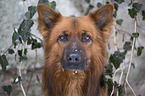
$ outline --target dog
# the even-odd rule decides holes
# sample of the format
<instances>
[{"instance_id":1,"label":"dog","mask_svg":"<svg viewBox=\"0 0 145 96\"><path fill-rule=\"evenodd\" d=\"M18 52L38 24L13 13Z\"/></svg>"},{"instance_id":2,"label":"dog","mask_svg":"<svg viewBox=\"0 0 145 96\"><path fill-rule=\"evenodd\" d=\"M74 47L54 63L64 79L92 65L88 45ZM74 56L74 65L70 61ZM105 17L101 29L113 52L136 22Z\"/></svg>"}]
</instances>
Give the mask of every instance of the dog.
<instances>
[{"instance_id":1,"label":"dog","mask_svg":"<svg viewBox=\"0 0 145 96\"><path fill-rule=\"evenodd\" d=\"M38 16L39 14L38 21L38 28L43 37L44 56L45 64L42 75L42 85L44 93L45 96L108 96L107 87L107 86L106 82L102 79L100 78L104 77L104 68L106 57L106 44L108 40L109 36L111 32L111 26L113 22L113 12L114 8L112 4L109 4L102 7L93 12L89 13L87 16L75 17L65 17L61 15L62 14L49 7L41 4L37 6Z\"/></svg>"}]
</instances>

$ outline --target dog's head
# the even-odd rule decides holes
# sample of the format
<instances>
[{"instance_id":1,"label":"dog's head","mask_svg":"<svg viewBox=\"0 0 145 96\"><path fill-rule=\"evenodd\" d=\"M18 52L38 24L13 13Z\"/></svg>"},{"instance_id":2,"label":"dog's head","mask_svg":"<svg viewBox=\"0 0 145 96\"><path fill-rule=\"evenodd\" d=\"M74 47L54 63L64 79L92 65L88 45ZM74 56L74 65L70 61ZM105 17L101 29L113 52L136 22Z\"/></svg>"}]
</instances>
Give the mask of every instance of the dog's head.
<instances>
[{"instance_id":1,"label":"dog's head","mask_svg":"<svg viewBox=\"0 0 145 96\"><path fill-rule=\"evenodd\" d=\"M106 57L105 56L105 44L108 39L110 32L112 21L113 10L113 6L114 5L110 4L102 7L91 13L87 16L77 17L65 17L63 16L58 12L45 5L38 5L37 9L39 16L38 20L39 24L39 29L44 39L44 48L46 57L53 58L54 56L59 58L58 62L59 61L62 68L66 70L71 70L75 69L80 70L85 70L90 63L95 61L96 62L102 62L102 58ZM54 61L52 58L52 62Z\"/></svg>"}]
</instances>

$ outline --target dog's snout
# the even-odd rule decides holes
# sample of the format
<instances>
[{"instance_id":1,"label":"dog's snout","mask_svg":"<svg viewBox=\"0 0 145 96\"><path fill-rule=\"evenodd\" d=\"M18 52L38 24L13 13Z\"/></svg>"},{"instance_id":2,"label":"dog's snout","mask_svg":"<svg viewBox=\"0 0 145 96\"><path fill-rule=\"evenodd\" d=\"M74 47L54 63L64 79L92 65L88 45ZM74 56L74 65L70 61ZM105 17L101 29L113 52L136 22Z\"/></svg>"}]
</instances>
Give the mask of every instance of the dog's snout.
<instances>
[{"instance_id":1,"label":"dog's snout","mask_svg":"<svg viewBox=\"0 0 145 96\"><path fill-rule=\"evenodd\" d=\"M77 63L81 62L81 54L79 53L69 53L67 57L67 62L69 63L73 63L77 64Z\"/></svg>"},{"instance_id":2,"label":"dog's snout","mask_svg":"<svg viewBox=\"0 0 145 96\"><path fill-rule=\"evenodd\" d=\"M61 62L62 68L65 70L85 70L88 64L85 50L82 43L77 39L75 39L70 42L69 43L65 48L65 51L63 53L63 57L62 55Z\"/></svg>"},{"instance_id":3,"label":"dog's snout","mask_svg":"<svg viewBox=\"0 0 145 96\"><path fill-rule=\"evenodd\" d=\"M83 50L77 49L79 51L74 51L74 49L72 50L67 51L69 50L67 50L63 55L62 59L61 60L62 68L65 70L85 70L87 66L87 61L85 52Z\"/></svg>"}]
</instances>

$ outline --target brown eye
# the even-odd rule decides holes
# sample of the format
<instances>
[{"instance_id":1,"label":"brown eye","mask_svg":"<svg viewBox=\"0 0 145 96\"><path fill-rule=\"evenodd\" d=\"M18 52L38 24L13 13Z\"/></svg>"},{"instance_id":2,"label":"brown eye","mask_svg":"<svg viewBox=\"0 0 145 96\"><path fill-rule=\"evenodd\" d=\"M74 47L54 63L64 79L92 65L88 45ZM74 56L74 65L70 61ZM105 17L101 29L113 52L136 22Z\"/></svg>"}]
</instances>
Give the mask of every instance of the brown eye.
<instances>
[{"instance_id":1,"label":"brown eye","mask_svg":"<svg viewBox=\"0 0 145 96\"><path fill-rule=\"evenodd\" d=\"M62 42L68 41L68 36L66 35L61 35L58 37L58 41L59 40Z\"/></svg>"},{"instance_id":2,"label":"brown eye","mask_svg":"<svg viewBox=\"0 0 145 96\"><path fill-rule=\"evenodd\" d=\"M82 36L82 41L85 42L90 42L88 41L92 40L90 35L89 35L85 33L83 33Z\"/></svg>"}]
</instances>

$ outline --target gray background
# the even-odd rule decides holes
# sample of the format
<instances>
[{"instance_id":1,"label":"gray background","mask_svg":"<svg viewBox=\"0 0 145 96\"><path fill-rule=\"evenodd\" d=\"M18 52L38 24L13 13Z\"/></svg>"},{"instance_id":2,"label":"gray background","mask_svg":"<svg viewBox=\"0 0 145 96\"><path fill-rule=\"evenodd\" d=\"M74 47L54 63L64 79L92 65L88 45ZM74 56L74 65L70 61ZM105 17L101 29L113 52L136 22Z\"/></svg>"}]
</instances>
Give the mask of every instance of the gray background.
<instances>
[{"instance_id":1,"label":"gray background","mask_svg":"<svg viewBox=\"0 0 145 96\"><path fill-rule=\"evenodd\" d=\"M11 39L14 27L18 28L19 24L21 23L24 18L25 11L24 8L22 0L0 0L0 54L1 54L6 51L6 50L12 43ZM135 69L131 68L129 79L130 84L132 85L137 95L145 96L145 66L145 48L144 49L141 56L137 57L136 52L135 50L134 53L133 58L133 62L135 65ZM122 50L122 49L124 42L122 42L123 34L126 33L130 33L130 34L134 32L134 20L130 18L128 14L128 10L126 9L130 8L127 6L130 1L131 0L124 0L127 2L120 4L120 6L118 12L117 19L122 19L124 20L122 26L115 24L115 27L120 30L121 30L117 35L117 47ZM57 10L65 16L70 16L74 15L75 16L79 16L84 15L81 11L82 9L86 10L88 5L84 0L56 0L57 6ZM41 76L43 64L43 49L41 48L42 49L38 49L38 56L35 73L32 79L32 83L29 91L29 95L27 96L43 96L43 94L41 88ZM3 85L9 85L17 75L18 73L18 69L20 64L14 60L14 55L9 55L7 58L10 64L8 67L8 71L5 73L1 71L1 66L0 69L0 87ZM27 57L28 55L28 59L25 63L24 61L22 66L23 86L27 86L30 77L34 67L35 57L35 51L31 51L31 50L28 46L28 52ZM137 28L137 29L140 34L140 35L137 42L136 43L136 47L141 46L145 46L145 21L142 21L141 13L139 13L138 18L139 18L138 23L140 27L144 28L144 30L140 29L142 28ZM35 20L35 23L33 27L31 32L41 38L43 37L40 34L37 29L37 24L36 20L37 18L37 14L36 14L33 19ZM130 53L129 51L122 65L124 72L125 73L127 69L130 57ZM13 85L14 89L12 93L11 96L22 96L21 91L18 85L14 86ZM108 42L111 46L111 50L108 50L108 55L114 52L114 45L113 41L114 37L113 33L110 37L109 42ZM101 2L101 3L105 4L106 0L91 0L92 4L96 6L97 2ZM30 4L36 6L38 2L37 1L39 0L30 0ZM126 34L125 37L125 41L130 41L130 36ZM0 89L0 96L6 96L6 94ZM141 3L144 4L144 8L143 8L145 11L145 1L143 0L137 0ZM29 6L27 0L26 0L25 4L26 8ZM118 72L118 74L115 79L115 80L119 80L118 79L120 72ZM38 81L36 77L40 77L40 84ZM129 90L128 91L128 96L132 96Z\"/></svg>"}]
</instances>

